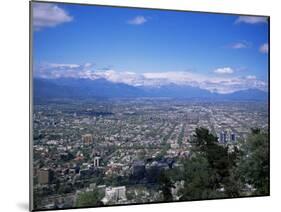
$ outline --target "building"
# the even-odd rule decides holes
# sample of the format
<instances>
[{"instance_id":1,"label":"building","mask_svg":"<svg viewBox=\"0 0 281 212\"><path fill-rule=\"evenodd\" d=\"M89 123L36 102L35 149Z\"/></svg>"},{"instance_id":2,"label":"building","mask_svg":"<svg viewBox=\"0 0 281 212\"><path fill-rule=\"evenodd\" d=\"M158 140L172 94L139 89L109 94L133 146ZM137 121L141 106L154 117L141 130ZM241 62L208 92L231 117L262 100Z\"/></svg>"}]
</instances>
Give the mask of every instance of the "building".
<instances>
[{"instance_id":1,"label":"building","mask_svg":"<svg viewBox=\"0 0 281 212\"><path fill-rule=\"evenodd\" d=\"M224 131L223 134L223 143L226 144L228 140L227 137L227 131Z\"/></svg>"},{"instance_id":2,"label":"building","mask_svg":"<svg viewBox=\"0 0 281 212\"><path fill-rule=\"evenodd\" d=\"M93 142L93 138L92 134L84 134L86 135L82 135L82 140L84 144L92 144Z\"/></svg>"},{"instance_id":3,"label":"building","mask_svg":"<svg viewBox=\"0 0 281 212\"><path fill-rule=\"evenodd\" d=\"M222 131L220 134L219 139L219 143L224 144L227 142L227 132L226 131Z\"/></svg>"},{"instance_id":4,"label":"building","mask_svg":"<svg viewBox=\"0 0 281 212\"><path fill-rule=\"evenodd\" d=\"M100 165L100 157L94 157L94 167L99 167Z\"/></svg>"},{"instance_id":5,"label":"building","mask_svg":"<svg viewBox=\"0 0 281 212\"><path fill-rule=\"evenodd\" d=\"M126 193L126 187L124 186L120 186L118 187L109 187L105 189L105 196L102 200L103 203L106 204L109 202L118 203L118 202L122 202L127 200Z\"/></svg>"},{"instance_id":6,"label":"building","mask_svg":"<svg viewBox=\"0 0 281 212\"><path fill-rule=\"evenodd\" d=\"M93 173L92 169L88 168L90 167L86 167L79 170L81 171L79 171L80 177L84 178L82 177L88 177Z\"/></svg>"},{"instance_id":7,"label":"building","mask_svg":"<svg viewBox=\"0 0 281 212\"><path fill-rule=\"evenodd\" d=\"M51 183L51 182L53 179L53 171L50 169L46 168L42 168L40 169L39 169L37 173L38 177L38 183L41 184L47 184Z\"/></svg>"},{"instance_id":8,"label":"building","mask_svg":"<svg viewBox=\"0 0 281 212\"><path fill-rule=\"evenodd\" d=\"M236 134L235 133L231 133L231 140L232 142L236 142Z\"/></svg>"},{"instance_id":9,"label":"building","mask_svg":"<svg viewBox=\"0 0 281 212\"><path fill-rule=\"evenodd\" d=\"M219 143L223 144L227 144L227 142L236 142L236 134L232 132L230 133L229 131L229 133L226 131L222 131L219 135Z\"/></svg>"}]
</instances>

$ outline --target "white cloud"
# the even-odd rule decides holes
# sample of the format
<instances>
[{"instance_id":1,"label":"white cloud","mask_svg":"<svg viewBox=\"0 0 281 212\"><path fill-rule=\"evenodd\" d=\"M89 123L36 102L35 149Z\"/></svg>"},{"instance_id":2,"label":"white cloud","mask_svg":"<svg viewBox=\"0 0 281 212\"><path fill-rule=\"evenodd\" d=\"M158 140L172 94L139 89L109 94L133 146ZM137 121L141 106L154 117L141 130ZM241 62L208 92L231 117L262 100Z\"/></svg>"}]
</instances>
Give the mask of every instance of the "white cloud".
<instances>
[{"instance_id":1,"label":"white cloud","mask_svg":"<svg viewBox=\"0 0 281 212\"><path fill-rule=\"evenodd\" d=\"M231 75L217 76L219 75L213 76L185 71L156 72L152 72L138 73L126 71L104 70L94 70L90 63L86 63L81 65L75 64L45 64L35 68L35 75L36 77L56 79L57 78L81 78L94 80L97 79L105 79L117 83L123 83L134 86L142 86L157 87L170 84L185 85L196 87L218 93L231 93L237 91L249 89L257 89L267 91L267 82L258 79L253 75L235 77Z\"/></svg>"},{"instance_id":2,"label":"white cloud","mask_svg":"<svg viewBox=\"0 0 281 212\"><path fill-rule=\"evenodd\" d=\"M252 78L242 77L230 77L232 78L222 79L223 78L215 80L213 79L212 78L203 82L199 85L200 88L209 90L210 91L220 93L232 93L238 91L250 89L258 89L263 91L267 91L267 82L260 80Z\"/></svg>"},{"instance_id":3,"label":"white cloud","mask_svg":"<svg viewBox=\"0 0 281 212\"><path fill-rule=\"evenodd\" d=\"M49 78L54 78L69 77L78 78L85 77L89 76L89 70L91 73L92 68L92 64L88 63L82 64L83 65L77 64L64 64L52 63L48 63L46 64L42 64L39 66L35 68L35 75L36 77Z\"/></svg>"},{"instance_id":4,"label":"white cloud","mask_svg":"<svg viewBox=\"0 0 281 212\"><path fill-rule=\"evenodd\" d=\"M236 43L232 45L233 50L234 49L238 49L247 48L247 46L243 43Z\"/></svg>"},{"instance_id":5,"label":"white cloud","mask_svg":"<svg viewBox=\"0 0 281 212\"><path fill-rule=\"evenodd\" d=\"M232 43L234 44L230 45L230 48L235 49L237 49L250 48L251 44L249 42L245 41L240 41L242 42Z\"/></svg>"},{"instance_id":6,"label":"white cloud","mask_svg":"<svg viewBox=\"0 0 281 212\"><path fill-rule=\"evenodd\" d=\"M54 27L60 24L72 21L73 19L66 11L54 4L46 3L33 3L33 24L35 28L36 29L40 29L44 27Z\"/></svg>"},{"instance_id":7,"label":"white cloud","mask_svg":"<svg viewBox=\"0 0 281 212\"><path fill-rule=\"evenodd\" d=\"M265 43L261 45L259 49L260 52L263 53L267 54L268 52L269 47L268 49L268 43Z\"/></svg>"},{"instance_id":8,"label":"white cloud","mask_svg":"<svg viewBox=\"0 0 281 212\"><path fill-rule=\"evenodd\" d=\"M236 19L235 23L243 23L252 24L267 23L267 19L266 17L252 16L240 16Z\"/></svg>"},{"instance_id":9,"label":"white cloud","mask_svg":"<svg viewBox=\"0 0 281 212\"><path fill-rule=\"evenodd\" d=\"M81 66L77 64L58 64L52 63L54 64L49 64L50 67L55 68L77 68Z\"/></svg>"},{"instance_id":10,"label":"white cloud","mask_svg":"<svg viewBox=\"0 0 281 212\"><path fill-rule=\"evenodd\" d=\"M214 73L219 74L230 74L234 73L234 70L232 68L228 67L222 67L224 68L219 68L214 70Z\"/></svg>"},{"instance_id":11,"label":"white cloud","mask_svg":"<svg viewBox=\"0 0 281 212\"><path fill-rule=\"evenodd\" d=\"M145 23L146 21L147 23L147 19L143 16L137 16L127 22L128 24L135 25L141 25Z\"/></svg>"},{"instance_id":12,"label":"white cloud","mask_svg":"<svg viewBox=\"0 0 281 212\"><path fill-rule=\"evenodd\" d=\"M84 66L86 68L88 68L92 66L94 64L90 63L85 63Z\"/></svg>"},{"instance_id":13,"label":"white cloud","mask_svg":"<svg viewBox=\"0 0 281 212\"><path fill-rule=\"evenodd\" d=\"M253 75L250 75L246 76L246 79L253 80L257 79L255 78L257 77Z\"/></svg>"}]
</instances>

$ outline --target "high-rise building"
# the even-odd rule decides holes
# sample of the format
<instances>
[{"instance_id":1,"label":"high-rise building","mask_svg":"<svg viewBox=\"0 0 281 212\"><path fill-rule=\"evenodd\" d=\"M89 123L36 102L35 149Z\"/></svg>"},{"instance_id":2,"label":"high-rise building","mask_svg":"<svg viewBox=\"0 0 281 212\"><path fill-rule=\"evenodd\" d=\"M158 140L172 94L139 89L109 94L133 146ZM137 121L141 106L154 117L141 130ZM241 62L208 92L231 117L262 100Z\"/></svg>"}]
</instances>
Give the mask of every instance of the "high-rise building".
<instances>
[{"instance_id":1,"label":"high-rise building","mask_svg":"<svg viewBox=\"0 0 281 212\"><path fill-rule=\"evenodd\" d=\"M94 167L99 167L100 165L100 157L94 157Z\"/></svg>"},{"instance_id":2,"label":"high-rise building","mask_svg":"<svg viewBox=\"0 0 281 212\"><path fill-rule=\"evenodd\" d=\"M226 144L227 142L227 131L224 131L223 134L223 143Z\"/></svg>"},{"instance_id":3,"label":"high-rise building","mask_svg":"<svg viewBox=\"0 0 281 212\"><path fill-rule=\"evenodd\" d=\"M53 177L53 171L51 169L47 168L43 168L39 169L37 173L38 177L38 182L41 184L48 184L52 181Z\"/></svg>"},{"instance_id":4,"label":"high-rise building","mask_svg":"<svg viewBox=\"0 0 281 212\"><path fill-rule=\"evenodd\" d=\"M222 131L219 135L219 143L224 144L226 144L228 140L227 137L227 131Z\"/></svg>"},{"instance_id":5,"label":"high-rise building","mask_svg":"<svg viewBox=\"0 0 281 212\"><path fill-rule=\"evenodd\" d=\"M231 133L231 141L234 142L236 141L236 134L235 133Z\"/></svg>"},{"instance_id":6,"label":"high-rise building","mask_svg":"<svg viewBox=\"0 0 281 212\"><path fill-rule=\"evenodd\" d=\"M224 133L222 131L219 135L219 143L223 143L223 141Z\"/></svg>"},{"instance_id":7,"label":"high-rise building","mask_svg":"<svg viewBox=\"0 0 281 212\"><path fill-rule=\"evenodd\" d=\"M219 135L218 134L219 139L218 137L218 142L221 144L227 144L229 142L236 142L236 134L234 132L228 131L221 131Z\"/></svg>"},{"instance_id":8,"label":"high-rise building","mask_svg":"<svg viewBox=\"0 0 281 212\"><path fill-rule=\"evenodd\" d=\"M93 138L92 134L84 134L86 135L82 135L82 140L84 144L89 144L93 143Z\"/></svg>"}]
</instances>

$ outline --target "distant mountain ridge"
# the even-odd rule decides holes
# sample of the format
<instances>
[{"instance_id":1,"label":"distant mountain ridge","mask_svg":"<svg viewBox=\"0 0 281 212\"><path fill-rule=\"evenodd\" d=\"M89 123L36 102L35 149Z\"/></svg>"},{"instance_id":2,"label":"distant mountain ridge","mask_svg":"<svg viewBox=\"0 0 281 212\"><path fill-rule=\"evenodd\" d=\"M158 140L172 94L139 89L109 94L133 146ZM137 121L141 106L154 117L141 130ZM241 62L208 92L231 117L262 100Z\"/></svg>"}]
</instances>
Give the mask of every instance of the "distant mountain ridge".
<instances>
[{"instance_id":1,"label":"distant mountain ridge","mask_svg":"<svg viewBox=\"0 0 281 212\"><path fill-rule=\"evenodd\" d=\"M146 97L160 97L181 98L185 99L192 98L220 100L251 100L266 101L268 98L268 93L257 89L251 89L239 91L233 93L225 94L213 93L207 90L192 86L171 84L157 87L147 87L143 86L139 87L128 85L124 83L116 83L103 79L97 79L93 80L89 79L65 78L51 79L34 78L33 82L34 92L34 98L37 99L66 98L93 98L97 97L112 98L123 98Z\"/></svg>"}]
</instances>

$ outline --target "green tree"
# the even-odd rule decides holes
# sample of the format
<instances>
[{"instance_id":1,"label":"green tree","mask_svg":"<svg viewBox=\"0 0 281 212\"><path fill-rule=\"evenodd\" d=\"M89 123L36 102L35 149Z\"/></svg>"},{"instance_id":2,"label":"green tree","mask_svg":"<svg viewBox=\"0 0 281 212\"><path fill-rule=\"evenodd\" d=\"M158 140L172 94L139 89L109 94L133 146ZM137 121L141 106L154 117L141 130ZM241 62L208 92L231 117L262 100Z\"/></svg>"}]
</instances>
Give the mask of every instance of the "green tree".
<instances>
[{"instance_id":1,"label":"green tree","mask_svg":"<svg viewBox=\"0 0 281 212\"><path fill-rule=\"evenodd\" d=\"M237 167L233 167L230 171L230 174L226 181L224 182L225 194L228 197L240 197L244 195L242 191L243 191L244 185L241 179L241 177L238 171Z\"/></svg>"},{"instance_id":2,"label":"green tree","mask_svg":"<svg viewBox=\"0 0 281 212\"><path fill-rule=\"evenodd\" d=\"M217 137L211 134L208 129L202 128L197 128L195 138L193 142L195 143L195 150L203 155L207 160L209 164L213 171L215 171L217 177L216 182L220 184L225 182L229 179L227 179L230 175L230 169L235 165L237 156L237 148L233 153L229 153L228 148L227 146L223 146L219 144L217 140L218 140Z\"/></svg>"},{"instance_id":3,"label":"green tree","mask_svg":"<svg viewBox=\"0 0 281 212\"><path fill-rule=\"evenodd\" d=\"M76 207L82 207L99 206L104 204L100 201L102 197L98 190L96 189L93 191L85 192L78 195L77 199L76 200Z\"/></svg>"},{"instance_id":4,"label":"green tree","mask_svg":"<svg viewBox=\"0 0 281 212\"><path fill-rule=\"evenodd\" d=\"M251 135L247 139L247 140L242 143L241 148L241 154L238 166L238 171L241 177L243 182L249 184L253 186L255 190L252 194L259 195L269 195L269 142L267 133L263 133L258 129L253 129Z\"/></svg>"},{"instance_id":5,"label":"green tree","mask_svg":"<svg viewBox=\"0 0 281 212\"><path fill-rule=\"evenodd\" d=\"M202 128L197 128L196 133L193 140L193 147L191 151L191 159L186 162L184 166L184 174L185 186L182 198L185 199L193 199L216 198L225 196L230 197L239 196L240 193L238 183L236 186L237 175L231 172L235 169L236 165L238 150L236 147L233 152L229 152L228 146L220 145L217 140L217 137L210 133L208 129Z\"/></svg>"},{"instance_id":6,"label":"green tree","mask_svg":"<svg viewBox=\"0 0 281 212\"><path fill-rule=\"evenodd\" d=\"M222 197L221 193L217 191L218 187L218 185L216 182L216 173L212 169L209 164L207 159L204 156L200 155L195 156L197 157L193 157L184 164L184 178L183 178L185 182L184 187L181 191L182 196L181 196L180 200L189 200L202 199Z\"/></svg>"},{"instance_id":7,"label":"green tree","mask_svg":"<svg viewBox=\"0 0 281 212\"><path fill-rule=\"evenodd\" d=\"M159 188L162 192L163 196L163 200L166 201L172 201L173 199L173 197L171 189L175 187L174 186L172 182L170 177L163 171L162 171L159 176L158 182L159 180L159 187L161 188Z\"/></svg>"}]
</instances>

